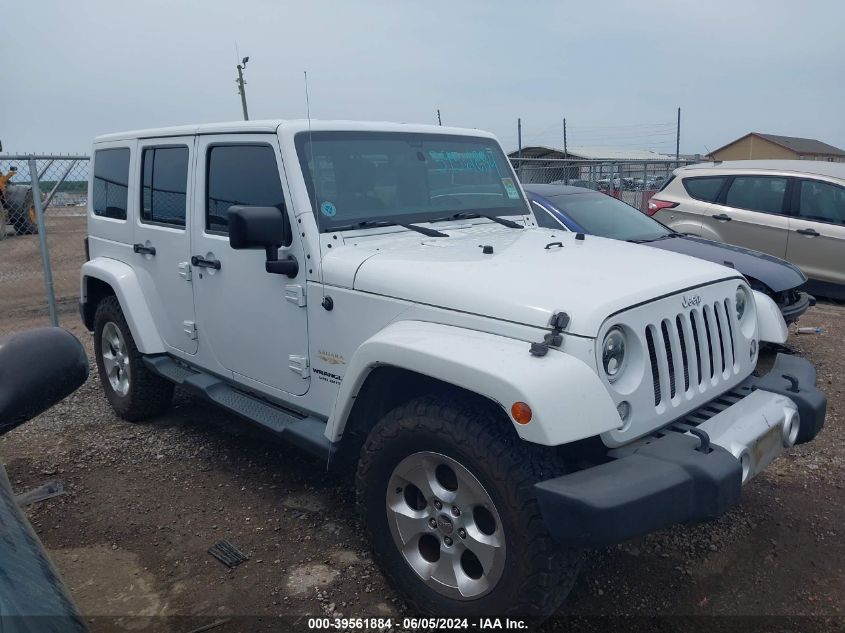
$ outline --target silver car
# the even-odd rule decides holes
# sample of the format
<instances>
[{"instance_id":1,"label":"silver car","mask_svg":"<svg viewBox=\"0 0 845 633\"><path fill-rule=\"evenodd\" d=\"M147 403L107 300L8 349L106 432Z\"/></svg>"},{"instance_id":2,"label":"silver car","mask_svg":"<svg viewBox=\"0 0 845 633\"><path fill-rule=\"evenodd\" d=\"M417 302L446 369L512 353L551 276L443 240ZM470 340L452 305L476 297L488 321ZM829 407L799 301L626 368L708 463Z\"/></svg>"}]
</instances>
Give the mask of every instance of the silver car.
<instances>
[{"instance_id":1,"label":"silver car","mask_svg":"<svg viewBox=\"0 0 845 633\"><path fill-rule=\"evenodd\" d=\"M677 169L667 183L649 202L648 214L674 230L758 250L787 260L800 267L810 281L804 289L816 295L845 299L845 163L792 160L749 160L698 164Z\"/></svg>"}]
</instances>

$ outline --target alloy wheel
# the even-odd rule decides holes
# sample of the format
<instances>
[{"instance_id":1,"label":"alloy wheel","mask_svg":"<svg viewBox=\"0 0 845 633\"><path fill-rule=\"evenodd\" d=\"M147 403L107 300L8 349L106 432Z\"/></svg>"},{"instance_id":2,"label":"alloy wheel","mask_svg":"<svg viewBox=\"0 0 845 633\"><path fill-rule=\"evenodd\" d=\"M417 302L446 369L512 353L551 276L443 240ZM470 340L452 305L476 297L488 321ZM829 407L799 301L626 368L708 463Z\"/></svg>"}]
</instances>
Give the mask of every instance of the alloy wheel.
<instances>
[{"instance_id":1,"label":"alloy wheel","mask_svg":"<svg viewBox=\"0 0 845 633\"><path fill-rule=\"evenodd\" d=\"M112 390L120 396L126 396L130 386L130 367L128 351L124 338L116 324L108 321L103 328L101 336L101 353L105 372Z\"/></svg>"},{"instance_id":2,"label":"alloy wheel","mask_svg":"<svg viewBox=\"0 0 845 633\"><path fill-rule=\"evenodd\" d=\"M501 578L505 564L505 537L501 520L489 493L468 469L450 457L435 452L418 452L407 457L398 464L390 477L386 498L387 519L395 544L408 564L427 585L442 595L461 600L475 599L491 591Z\"/></svg>"}]
</instances>

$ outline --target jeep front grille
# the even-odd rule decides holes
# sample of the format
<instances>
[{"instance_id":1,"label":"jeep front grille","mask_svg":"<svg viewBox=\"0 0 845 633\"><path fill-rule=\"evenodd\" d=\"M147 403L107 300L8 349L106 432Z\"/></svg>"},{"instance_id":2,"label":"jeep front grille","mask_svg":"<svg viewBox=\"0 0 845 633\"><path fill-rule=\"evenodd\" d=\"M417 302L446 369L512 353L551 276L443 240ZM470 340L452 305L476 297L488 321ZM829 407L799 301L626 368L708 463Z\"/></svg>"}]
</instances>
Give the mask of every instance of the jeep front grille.
<instances>
[{"instance_id":1,"label":"jeep front grille","mask_svg":"<svg viewBox=\"0 0 845 633\"><path fill-rule=\"evenodd\" d=\"M645 338L648 350L654 396L654 405L659 406L665 399L667 405L680 392L687 393L692 387L702 391L716 387L736 371L735 353L738 343L734 338L735 326L731 299L723 299L678 313L674 319L667 318L658 323L649 323L645 329Z\"/></svg>"}]
</instances>

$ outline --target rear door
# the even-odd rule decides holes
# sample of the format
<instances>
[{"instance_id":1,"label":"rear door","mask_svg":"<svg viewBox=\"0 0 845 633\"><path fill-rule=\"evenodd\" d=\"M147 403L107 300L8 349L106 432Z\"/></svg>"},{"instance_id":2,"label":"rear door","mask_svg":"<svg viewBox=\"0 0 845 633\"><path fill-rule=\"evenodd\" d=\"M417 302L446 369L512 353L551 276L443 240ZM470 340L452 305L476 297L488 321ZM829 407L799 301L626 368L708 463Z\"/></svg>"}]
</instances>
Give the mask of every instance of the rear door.
<instances>
[{"instance_id":1,"label":"rear door","mask_svg":"<svg viewBox=\"0 0 845 633\"><path fill-rule=\"evenodd\" d=\"M794 213L789 222L790 229L787 248L787 259L800 267L809 278L833 284L845 284L845 188L831 182L809 179L796 179L796 192L793 197Z\"/></svg>"},{"instance_id":2,"label":"rear door","mask_svg":"<svg viewBox=\"0 0 845 633\"><path fill-rule=\"evenodd\" d=\"M708 207L702 217L703 235L713 234L721 241L765 252L781 258L785 258L789 225L788 215L790 178L783 176L755 175L734 175L719 194L717 200Z\"/></svg>"},{"instance_id":3,"label":"rear door","mask_svg":"<svg viewBox=\"0 0 845 633\"><path fill-rule=\"evenodd\" d=\"M297 278L265 272L266 253L262 250L233 250L229 244L227 210L232 205L275 206L291 218L291 204L287 190L277 136L273 134L228 134L198 137L197 198L195 202L192 251L194 286L201 346L201 366L230 371L234 380L248 387L281 397L305 394L309 385L307 319L305 304L305 262L300 233L293 230L292 244L280 248L279 259L294 256L301 264Z\"/></svg>"},{"instance_id":4,"label":"rear door","mask_svg":"<svg viewBox=\"0 0 845 633\"><path fill-rule=\"evenodd\" d=\"M195 136L160 139L141 139L138 144L136 165L138 181L138 212L135 218L133 253L133 263L158 330L167 346L174 351L192 355L197 351L194 302L190 266L190 209L193 201L192 178L193 171Z\"/></svg>"}]
</instances>

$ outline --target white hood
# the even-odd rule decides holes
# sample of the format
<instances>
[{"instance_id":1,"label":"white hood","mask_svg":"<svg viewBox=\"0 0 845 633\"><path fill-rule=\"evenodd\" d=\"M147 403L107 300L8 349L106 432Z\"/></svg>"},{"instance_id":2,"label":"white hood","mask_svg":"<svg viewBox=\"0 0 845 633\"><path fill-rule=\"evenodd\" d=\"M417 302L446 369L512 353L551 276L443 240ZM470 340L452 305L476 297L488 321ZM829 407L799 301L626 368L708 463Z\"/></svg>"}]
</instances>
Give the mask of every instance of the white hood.
<instances>
[{"instance_id":1,"label":"white hood","mask_svg":"<svg viewBox=\"0 0 845 633\"><path fill-rule=\"evenodd\" d=\"M565 311L571 318L567 333L595 337L603 321L610 315L635 305L702 284L740 276L726 267L686 256L619 241L590 236L578 241L573 233L543 229L515 230L497 225L479 224L461 231L437 225L437 229L448 233L450 237L432 238L405 232L347 238L345 245L333 249L322 261L325 283L353 287L357 290L538 327L547 327L554 312ZM493 254L484 254L482 246L493 246Z\"/></svg>"}]
</instances>

